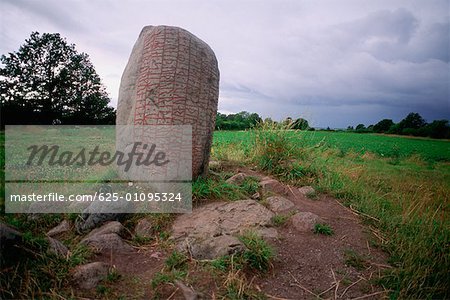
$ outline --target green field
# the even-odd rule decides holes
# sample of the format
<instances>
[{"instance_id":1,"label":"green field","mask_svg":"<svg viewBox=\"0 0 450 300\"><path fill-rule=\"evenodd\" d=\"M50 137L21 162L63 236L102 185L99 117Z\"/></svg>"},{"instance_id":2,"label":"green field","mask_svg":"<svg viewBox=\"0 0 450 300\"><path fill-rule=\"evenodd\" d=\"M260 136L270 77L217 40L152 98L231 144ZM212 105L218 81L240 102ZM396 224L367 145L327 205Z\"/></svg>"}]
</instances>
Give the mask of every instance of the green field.
<instances>
[{"instance_id":1,"label":"green field","mask_svg":"<svg viewBox=\"0 0 450 300\"><path fill-rule=\"evenodd\" d=\"M345 153L352 151L359 153L371 152L381 157L386 157L405 158L415 154L427 161L437 161L450 162L450 142L446 140L441 140L418 138L413 138L397 136L374 134L364 134L341 132L315 131L301 132L292 131L292 134L299 146L314 146L320 144L327 147L336 148ZM241 143L245 146L251 146L252 139L249 138L250 133L247 131L216 131L214 137L214 144L218 147L232 143Z\"/></svg>"}]
</instances>

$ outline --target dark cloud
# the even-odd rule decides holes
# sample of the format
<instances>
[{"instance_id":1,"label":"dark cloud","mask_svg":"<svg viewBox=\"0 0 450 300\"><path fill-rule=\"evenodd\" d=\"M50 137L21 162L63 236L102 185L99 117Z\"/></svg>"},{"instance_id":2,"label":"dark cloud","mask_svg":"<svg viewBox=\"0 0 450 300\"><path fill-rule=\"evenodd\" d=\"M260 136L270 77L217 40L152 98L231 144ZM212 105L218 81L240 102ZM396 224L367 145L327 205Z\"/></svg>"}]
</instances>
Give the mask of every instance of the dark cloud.
<instances>
[{"instance_id":1,"label":"dark cloud","mask_svg":"<svg viewBox=\"0 0 450 300\"><path fill-rule=\"evenodd\" d=\"M150 1L74 0L62 1L2 0L0 53L15 50L32 31L60 32L81 51L88 53L116 103L120 78L132 47L142 27L146 25L168 24L186 28L211 45L217 55L221 72L221 82L219 108L225 112L253 111L276 119L301 116L309 118L316 126L344 127L361 123L369 124L385 117L399 120L411 111L417 111L429 120L449 117L449 37L448 0L425 1L421 0L389 0L301 1L296 0L270 1Z\"/></svg>"}]
</instances>

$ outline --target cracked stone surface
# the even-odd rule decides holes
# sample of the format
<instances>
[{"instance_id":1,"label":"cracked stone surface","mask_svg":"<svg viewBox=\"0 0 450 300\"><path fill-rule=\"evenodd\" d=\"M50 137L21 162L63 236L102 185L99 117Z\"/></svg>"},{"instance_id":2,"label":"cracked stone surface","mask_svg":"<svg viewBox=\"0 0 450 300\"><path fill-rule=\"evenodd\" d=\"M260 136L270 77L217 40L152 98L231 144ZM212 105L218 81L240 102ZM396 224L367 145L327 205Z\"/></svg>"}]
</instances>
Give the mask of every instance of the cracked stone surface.
<instances>
[{"instance_id":1,"label":"cracked stone surface","mask_svg":"<svg viewBox=\"0 0 450 300\"><path fill-rule=\"evenodd\" d=\"M273 228L267 228L271 223L271 219L275 214L254 200L243 200L233 202L218 202L209 204L194 210L191 214L180 215L175 221L172 228L172 238L176 243L179 250L189 252L196 258L205 258L212 259L227 254L235 253L244 249L242 244L236 237L248 230L253 230L261 234L263 237L272 238L276 236L276 230Z\"/></svg>"}]
</instances>

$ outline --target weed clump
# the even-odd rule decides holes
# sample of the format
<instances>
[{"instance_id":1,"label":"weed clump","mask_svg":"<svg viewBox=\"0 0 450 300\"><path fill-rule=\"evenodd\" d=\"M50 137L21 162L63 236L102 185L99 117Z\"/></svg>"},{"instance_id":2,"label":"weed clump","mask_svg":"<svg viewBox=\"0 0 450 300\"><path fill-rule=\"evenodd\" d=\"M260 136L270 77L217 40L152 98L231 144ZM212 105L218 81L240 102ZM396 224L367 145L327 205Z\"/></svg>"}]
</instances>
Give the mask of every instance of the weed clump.
<instances>
[{"instance_id":1,"label":"weed clump","mask_svg":"<svg viewBox=\"0 0 450 300\"><path fill-rule=\"evenodd\" d=\"M268 270L271 264L271 261L274 256L274 252L272 248L267 244L267 242L254 232L249 231L239 238L243 242L247 249L243 254L244 263L252 269L264 272Z\"/></svg>"},{"instance_id":2,"label":"weed clump","mask_svg":"<svg viewBox=\"0 0 450 300\"><path fill-rule=\"evenodd\" d=\"M296 148L292 140L294 136L290 130L290 125L280 124L269 122L262 122L252 130L252 132L254 139L254 160L258 167L266 171L273 171L294 155Z\"/></svg>"},{"instance_id":3,"label":"weed clump","mask_svg":"<svg viewBox=\"0 0 450 300\"><path fill-rule=\"evenodd\" d=\"M327 235L329 236L334 234L334 232L332 228L327 224L316 223L314 227L314 233L316 234L320 234Z\"/></svg>"}]
</instances>

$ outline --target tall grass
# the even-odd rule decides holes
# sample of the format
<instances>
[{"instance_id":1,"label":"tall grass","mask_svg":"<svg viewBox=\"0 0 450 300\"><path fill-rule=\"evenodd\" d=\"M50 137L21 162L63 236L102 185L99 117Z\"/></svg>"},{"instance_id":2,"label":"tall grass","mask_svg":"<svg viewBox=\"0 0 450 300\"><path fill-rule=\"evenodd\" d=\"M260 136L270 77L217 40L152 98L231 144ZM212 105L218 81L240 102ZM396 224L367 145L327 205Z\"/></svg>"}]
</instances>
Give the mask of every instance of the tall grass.
<instances>
[{"instance_id":1,"label":"tall grass","mask_svg":"<svg viewBox=\"0 0 450 300\"><path fill-rule=\"evenodd\" d=\"M253 142L253 159L262 170L269 171L273 171L287 160L294 156L296 148L293 142L293 136L289 133L290 125L288 125L270 122L262 122L250 132Z\"/></svg>"}]
</instances>

